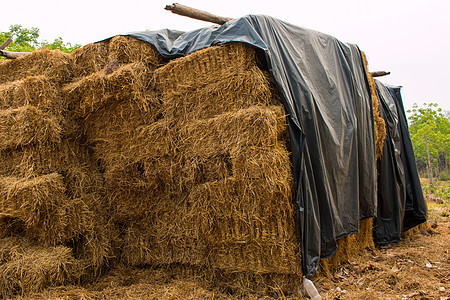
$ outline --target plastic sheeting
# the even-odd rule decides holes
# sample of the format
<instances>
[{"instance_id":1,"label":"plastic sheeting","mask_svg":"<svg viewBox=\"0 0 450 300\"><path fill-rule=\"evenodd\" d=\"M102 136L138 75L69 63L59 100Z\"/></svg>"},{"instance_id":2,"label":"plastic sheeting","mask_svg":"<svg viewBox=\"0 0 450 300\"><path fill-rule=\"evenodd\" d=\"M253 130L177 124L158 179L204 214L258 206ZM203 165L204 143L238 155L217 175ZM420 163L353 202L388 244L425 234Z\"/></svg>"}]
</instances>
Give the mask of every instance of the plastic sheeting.
<instances>
[{"instance_id":1,"label":"plastic sheeting","mask_svg":"<svg viewBox=\"0 0 450 300\"><path fill-rule=\"evenodd\" d=\"M386 136L382 156L379 162L378 203L378 214L374 224L374 239L377 244L384 244L399 241L401 238L401 233L417 225L426 221L426 207L416 166L415 159L399 87L393 87L382 84L380 81L376 80L377 90L377 94L381 104L381 108L382 116L386 123Z\"/></svg>"},{"instance_id":2,"label":"plastic sheeting","mask_svg":"<svg viewBox=\"0 0 450 300\"><path fill-rule=\"evenodd\" d=\"M185 33L171 30L136 32L129 35L153 44L162 55L168 58L176 58L209 46L232 42L242 42L252 45L265 53L268 67L278 86L286 112L291 143L292 159L296 193L294 197L302 256L302 269L305 276L316 273L319 268L319 258L333 255L337 248L336 239L358 232L359 219L376 216L376 177L375 146L371 98L360 50L355 45L343 43L328 35L289 24L267 16L248 15L219 26L213 26Z\"/></svg>"}]
</instances>

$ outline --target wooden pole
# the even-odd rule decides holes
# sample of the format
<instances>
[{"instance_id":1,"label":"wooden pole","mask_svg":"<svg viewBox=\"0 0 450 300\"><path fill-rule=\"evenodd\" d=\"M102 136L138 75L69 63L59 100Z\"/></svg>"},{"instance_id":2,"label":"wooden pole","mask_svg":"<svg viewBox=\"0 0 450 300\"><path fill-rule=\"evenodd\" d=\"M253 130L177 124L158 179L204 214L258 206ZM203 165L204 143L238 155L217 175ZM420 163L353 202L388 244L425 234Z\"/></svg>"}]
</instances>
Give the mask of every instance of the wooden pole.
<instances>
[{"instance_id":1,"label":"wooden pole","mask_svg":"<svg viewBox=\"0 0 450 300\"><path fill-rule=\"evenodd\" d=\"M32 52L14 52L2 50L0 50L0 56L6 57L6 58L10 59L14 59L21 56L31 53Z\"/></svg>"},{"instance_id":2,"label":"wooden pole","mask_svg":"<svg viewBox=\"0 0 450 300\"><path fill-rule=\"evenodd\" d=\"M376 72L371 72L372 76L374 77L378 77L385 76L390 74L390 72L382 71L374 71Z\"/></svg>"},{"instance_id":3,"label":"wooden pole","mask_svg":"<svg viewBox=\"0 0 450 300\"><path fill-rule=\"evenodd\" d=\"M31 52L14 52L2 50L5 49L12 41L11 37L6 40L0 46L0 55L9 59L14 59L20 56L30 53Z\"/></svg>"},{"instance_id":4,"label":"wooden pole","mask_svg":"<svg viewBox=\"0 0 450 300\"><path fill-rule=\"evenodd\" d=\"M172 5L168 5L164 8L172 12L172 13L188 17L195 19L214 23L222 25L228 21L232 20L232 18L218 16L210 13L193 8L179 4L180 3L173 3Z\"/></svg>"},{"instance_id":5,"label":"wooden pole","mask_svg":"<svg viewBox=\"0 0 450 300\"><path fill-rule=\"evenodd\" d=\"M6 48L12 41L12 40L11 38L7 38L4 43L3 42L0 46L0 50L2 50Z\"/></svg>"}]
</instances>

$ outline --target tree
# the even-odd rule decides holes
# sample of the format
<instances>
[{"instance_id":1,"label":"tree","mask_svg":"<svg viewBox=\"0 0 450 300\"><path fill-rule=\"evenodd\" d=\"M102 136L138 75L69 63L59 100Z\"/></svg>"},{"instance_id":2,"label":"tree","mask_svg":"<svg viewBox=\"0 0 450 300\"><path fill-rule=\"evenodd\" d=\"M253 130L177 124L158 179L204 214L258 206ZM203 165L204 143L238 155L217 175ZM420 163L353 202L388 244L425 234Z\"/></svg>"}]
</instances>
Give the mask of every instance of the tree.
<instances>
[{"instance_id":1,"label":"tree","mask_svg":"<svg viewBox=\"0 0 450 300\"><path fill-rule=\"evenodd\" d=\"M12 43L8 46L7 50L11 51L22 52L29 52L39 48L58 49L63 52L68 53L82 46L78 44L65 43L61 37L57 38L51 43L45 40L39 42L39 29L35 27L30 28L32 29L25 28L21 25L16 25L9 26L9 31L4 32L0 32L0 44L4 42L8 38L12 38Z\"/></svg>"},{"instance_id":2,"label":"tree","mask_svg":"<svg viewBox=\"0 0 450 300\"><path fill-rule=\"evenodd\" d=\"M430 159L431 167L429 171L436 176L440 176L443 171L447 175L449 171L450 147L450 121L447 114L445 115L441 108L440 109L436 103L425 104L421 108L415 103L412 109L407 111L410 115L409 117L410 125L409 129L415 153L419 171L425 171L428 165L428 158ZM429 155L427 155L427 145Z\"/></svg>"}]
</instances>

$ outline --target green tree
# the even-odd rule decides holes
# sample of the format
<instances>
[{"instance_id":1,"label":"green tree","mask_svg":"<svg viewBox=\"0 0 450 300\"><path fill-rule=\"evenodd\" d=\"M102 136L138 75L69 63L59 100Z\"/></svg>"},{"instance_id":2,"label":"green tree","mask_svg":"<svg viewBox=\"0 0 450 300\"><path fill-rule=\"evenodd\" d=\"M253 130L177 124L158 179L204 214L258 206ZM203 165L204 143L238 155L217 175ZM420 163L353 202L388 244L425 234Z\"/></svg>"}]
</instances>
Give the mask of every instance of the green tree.
<instances>
[{"instance_id":1,"label":"green tree","mask_svg":"<svg viewBox=\"0 0 450 300\"><path fill-rule=\"evenodd\" d=\"M59 49L60 51L68 53L82 46L78 44L65 43L61 37L57 38L52 42L49 42L45 40L39 42L39 29L35 27L30 28L26 28L21 25L16 25L10 26L8 31L0 32L0 44L4 42L8 38L12 38L12 43L8 46L7 51L24 52L28 52L45 47L49 49Z\"/></svg>"},{"instance_id":2,"label":"green tree","mask_svg":"<svg viewBox=\"0 0 450 300\"><path fill-rule=\"evenodd\" d=\"M448 175L449 170L450 148L450 121L448 117L436 103L425 104L421 108L415 103L410 111L408 109L410 125L409 129L416 157L418 167L420 171L424 172L427 167L428 154L429 152L433 176ZM428 153L427 152L427 143L428 145Z\"/></svg>"}]
</instances>

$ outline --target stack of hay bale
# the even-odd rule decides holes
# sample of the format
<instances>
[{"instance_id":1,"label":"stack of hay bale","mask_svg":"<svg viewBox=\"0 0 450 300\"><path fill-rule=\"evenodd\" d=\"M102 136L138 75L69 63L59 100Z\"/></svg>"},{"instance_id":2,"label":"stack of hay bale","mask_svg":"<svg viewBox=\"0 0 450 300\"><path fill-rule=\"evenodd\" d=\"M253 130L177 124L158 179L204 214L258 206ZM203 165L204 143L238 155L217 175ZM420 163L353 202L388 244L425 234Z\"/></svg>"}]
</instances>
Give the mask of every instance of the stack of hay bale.
<instances>
[{"instance_id":1,"label":"stack of hay bale","mask_svg":"<svg viewBox=\"0 0 450 300\"><path fill-rule=\"evenodd\" d=\"M293 181L284 112L269 74L260 67L256 50L247 44L235 43L211 47L168 62L149 44L127 36L118 36L109 40L87 45L68 55L44 49L0 65L0 165L0 237L5 246L0 249L0 272L8 285L5 295L35 289L23 284L33 277L35 288L74 282L90 271L98 271L113 258L129 266L163 266L184 273L201 272L217 284L238 289L278 286L285 291L296 289L301 274L300 253L295 226L292 192ZM46 262L47 270L17 268L19 258ZM366 233L362 239L372 239Z\"/></svg>"},{"instance_id":2,"label":"stack of hay bale","mask_svg":"<svg viewBox=\"0 0 450 300\"><path fill-rule=\"evenodd\" d=\"M103 171L111 218L121 231L123 242L122 261L131 266L152 265L181 266L186 269L219 270L226 272L247 272L253 274L300 274L299 249L296 239L292 201L292 178L289 154L286 148L287 136L284 113L268 74L258 67L255 50L250 46L236 43L204 49L183 58L176 59L161 67L163 60L150 45L129 37L118 36L109 41L108 51L101 52L102 44L95 44L103 57L98 59L106 65L116 48L128 54L119 59L119 69L110 74L100 70L68 85L64 89L72 103L80 99L74 110L80 113L87 141Z\"/></svg>"},{"instance_id":3,"label":"stack of hay bale","mask_svg":"<svg viewBox=\"0 0 450 300\"><path fill-rule=\"evenodd\" d=\"M90 157L89 150L83 146L78 134L80 127L75 123L68 110L68 105L61 93L61 86L68 82L72 76L72 61L70 56L60 52L43 49L14 60L5 61L0 64L0 236L2 245L0 271L2 275L2 290L4 295L27 290L34 290L49 284L61 284L79 279L85 266L91 266L96 271L102 266L107 256L108 238L97 231L105 232L97 216L101 206L103 184L101 175ZM71 249L74 244L78 245L78 249Z\"/></svg>"},{"instance_id":4,"label":"stack of hay bale","mask_svg":"<svg viewBox=\"0 0 450 300\"><path fill-rule=\"evenodd\" d=\"M162 264L175 263L214 268L233 272L268 273L299 273L299 265L291 195L292 179L289 154L286 148L287 135L283 110L270 81L270 77L257 66L255 49L247 45L235 43L205 49L172 61L154 72L155 86L161 98L160 120L142 129L140 138L149 143L144 159L149 161L144 169L163 191L161 199L153 199L152 206L137 226L131 226L128 234L125 255L127 260L134 264ZM165 139L165 147L160 147L151 142L157 139Z\"/></svg>"}]
</instances>

